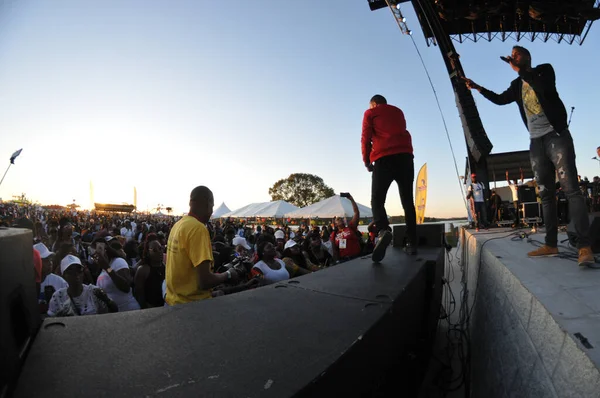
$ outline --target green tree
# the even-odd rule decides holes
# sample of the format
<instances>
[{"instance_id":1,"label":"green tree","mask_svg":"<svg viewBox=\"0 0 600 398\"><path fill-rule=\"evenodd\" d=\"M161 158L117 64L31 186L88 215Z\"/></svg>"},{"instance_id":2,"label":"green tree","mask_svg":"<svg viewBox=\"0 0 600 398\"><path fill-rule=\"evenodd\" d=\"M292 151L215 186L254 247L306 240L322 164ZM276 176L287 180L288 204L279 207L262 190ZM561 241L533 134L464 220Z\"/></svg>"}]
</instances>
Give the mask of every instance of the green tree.
<instances>
[{"instance_id":1,"label":"green tree","mask_svg":"<svg viewBox=\"0 0 600 398\"><path fill-rule=\"evenodd\" d=\"M282 200L293 204L299 207L304 207L335 195L334 190L325 184L322 178L312 174L294 173L287 178L278 180L269 190L269 194L273 201Z\"/></svg>"}]
</instances>

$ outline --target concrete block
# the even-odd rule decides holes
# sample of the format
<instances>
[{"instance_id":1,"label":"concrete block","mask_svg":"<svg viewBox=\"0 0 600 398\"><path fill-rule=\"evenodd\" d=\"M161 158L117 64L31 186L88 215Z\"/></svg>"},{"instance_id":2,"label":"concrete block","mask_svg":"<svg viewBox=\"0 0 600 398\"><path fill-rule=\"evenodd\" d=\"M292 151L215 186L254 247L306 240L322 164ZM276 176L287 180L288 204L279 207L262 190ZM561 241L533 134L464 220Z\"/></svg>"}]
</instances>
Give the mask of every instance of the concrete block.
<instances>
[{"instance_id":1,"label":"concrete block","mask_svg":"<svg viewBox=\"0 0 600 398\"><path fill-rule=\"evenodd\" d=\"M574 267L572 261L557 258L535 259L527 258L526 254L533 247L525 242L502 239L487 242L480 257L481 243L497 234L473 237L465 253L469 253L469 291L474 294L476 283L480 283L472 327L473 345L472 368L474 397L482 396L488 398L505 397L586 397L600 398L600 301L600 273L587 273ZM580 332L595 348L586 348L573 336Z\"/></svg>"},{"instance_id":2,"label":"concrete block","mask_svg":"<svg viewBox=\"0 0 600 398\"><path fill-rule=\"evenodd\" d=\"M515 310L524 328L527 328L529 324L531 315L533 295L519 282L513 283L513 288L511 293L508 297L512 306Z\"/></svg>"},{"instance_id":3,"label":"concrete block","mask_svg":"<svg viewBox=\"0 0 600 398\"><path fill-rule=\"evenodd\" d=\"M595 314L582 318L563 321L564 326L569 332L569 337L573 339L581 350L587 354L593 363L600 363L600 316ZM580 340L575 337L576 332L588 341L588 342L593 348L585 347Z\"/></svg>"},{"instance_id":4,"label":"concrete block","mask_svg":"<svg viewBox=\"0 0 600 398\"><path fill-rule=\"evenodd\" d=\"M512 354L513 361L519 364L520 368L519 374L522 376L529 374L535 363L538 360L539 356L531 340L524 327L520 326L514 329L514 336L513 340L514 344L513 349L517 352Z\"/></svg>"},{"instance_id":5,"label":"concrete block","mask_svg":"<svg viewBox=\"0 0 600 398\"><path fill-rule=\"evenodd\" d=\"M528 381L522 389L523 395L520 396L523 398L557 398L561 396L557 394L551 380L548 376L540 359L538 359L534 364Z\"/></svg>"},{"instance_id":6,"label":"concrete block","mask_svg":"<svg viewBox=\"0 0 600 398\"><path fill-rule=\"evenodd\" d=\"M533 302L531 317L527 331L541 359L547 373L551 375L556 365L565 336L564 332L562 331L542 304L537 300Z\"/></svg>"},{"instance_id":7,"label":"concrete block","mask_svg":"<svg viewBox=\"0 0 600 398\"><path fill-rule=\"evenodd\" d=\"M497 360L492 363L490 363L487 370L488 374L487 386L488 386L486 395L483 396L487 397L501 397L506 394L506 389L504 383L504 371L503 367L504 365L501 360ZM497 358L497 356L493 356L492 358Z\"/></svg>"},{"instance_id":8,"label":"concrete block","mask_svg":"<svg viewBox=\"0 0 600 398\"><path fill-rule=\"evenodd\" d=\"M595 366L581 349L577 345L569 335L565 340L565 343L560 356L555 370L552 376L552 380L559 397L571 397L575 398L588 397L600 397L600 374Z\"/></svg>"}]
</instances>

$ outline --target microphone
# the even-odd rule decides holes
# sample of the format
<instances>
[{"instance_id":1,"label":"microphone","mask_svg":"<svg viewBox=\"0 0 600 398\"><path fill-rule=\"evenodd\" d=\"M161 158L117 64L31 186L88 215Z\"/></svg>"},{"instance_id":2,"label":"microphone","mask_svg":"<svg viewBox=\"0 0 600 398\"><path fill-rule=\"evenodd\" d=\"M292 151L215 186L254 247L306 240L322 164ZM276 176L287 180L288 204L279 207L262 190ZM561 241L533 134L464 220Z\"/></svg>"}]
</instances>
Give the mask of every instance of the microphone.
<instances>
[{"instance_id":1,"label":"microphone","mask_svg":"<svg viewBox=\"0 0 600 398\"><path fill-rule=\"evenodd\" d=\"M505 62L508 63L510 63L510 61L507 57L503 56L500 56L500 59Z\"/></svg>"},{"instance_id":2,"label":"microphone","mask_svg":"<svg viewBox=\"0 0 600 398\"><path fill-rule=\"evenodd\" d=\"M594 160L600 160L595 156L591 158Z\"/></svg>"}]
</instances>

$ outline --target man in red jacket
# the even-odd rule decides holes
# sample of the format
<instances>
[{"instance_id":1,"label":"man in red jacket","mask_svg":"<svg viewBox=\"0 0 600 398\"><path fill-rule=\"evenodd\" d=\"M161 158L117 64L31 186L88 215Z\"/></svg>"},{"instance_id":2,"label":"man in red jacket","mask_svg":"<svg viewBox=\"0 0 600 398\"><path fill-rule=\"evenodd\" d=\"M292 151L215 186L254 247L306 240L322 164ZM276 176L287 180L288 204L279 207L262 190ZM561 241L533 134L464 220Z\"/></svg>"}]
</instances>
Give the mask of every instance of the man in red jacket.
<instances>
[{"instance_id":1,"label":"man in red jacket","mask_svg":"<svg viewBox=\"0 0 600 398\"><path fill-rule=\"evenodd\" d=\"M394 180L398 184L401 202L404 209L407 229L407 241L404 251L409 254L416 254L416 215L413 196L414 168L414 159L411 135L406 129L406 123L403 111L394 106L387 104L387 100L382 95L374 95L370 101L370 108L364 113L361 142L363 161L369 172L372 172L372 188L371 203L378 239L372 255L372 260L377 263L384 259L386 249L392 239L389 223L384 205L389 187Z\"/></svg>"}]
</instances>

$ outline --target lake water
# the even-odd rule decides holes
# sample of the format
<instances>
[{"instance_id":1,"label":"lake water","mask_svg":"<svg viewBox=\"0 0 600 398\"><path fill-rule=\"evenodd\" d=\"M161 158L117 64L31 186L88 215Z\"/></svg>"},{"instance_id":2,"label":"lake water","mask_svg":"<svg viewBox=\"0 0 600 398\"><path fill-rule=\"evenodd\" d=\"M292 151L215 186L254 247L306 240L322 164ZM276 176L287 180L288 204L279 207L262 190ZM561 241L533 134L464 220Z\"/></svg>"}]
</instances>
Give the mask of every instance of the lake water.
<instances>
[{"instance_id":1,"label":"lake water","mask_svg":"<svg viewBox=\"0 0 600 398\"><path fill-rule=\"evenodd\" d=\"M452 228L463 226L468 224L468 220L463 220L446 221L436 222L426 222L423 224L444 224L446 233L451 232ZM369 232L367 230L368 226L366 225L359 225L358 230L363 233ZM291 226L292 230L297 230L299 226ZM406 225L404 224L392 224L391 227L398 225Z\"/></svg>"},{"instance_id":2,"label":"lake water","mask_svg":"<svg viewBox=\"0 0 600 398\"><path fill-rule=\"evenodd\" d=\"M452 228L459 227L463 225L467 225L468 224L468 220L464 219L466 220L443 221L439 222L427 222L423 223L424 225L439 224L444 224L446 233L451 232ZM361 225L358 227L359 231L364 233L367 232L368 225ZM404 224L392 224L391 226L392 228L396 225L406 225Z\"/></svg>"}]
</instances>

